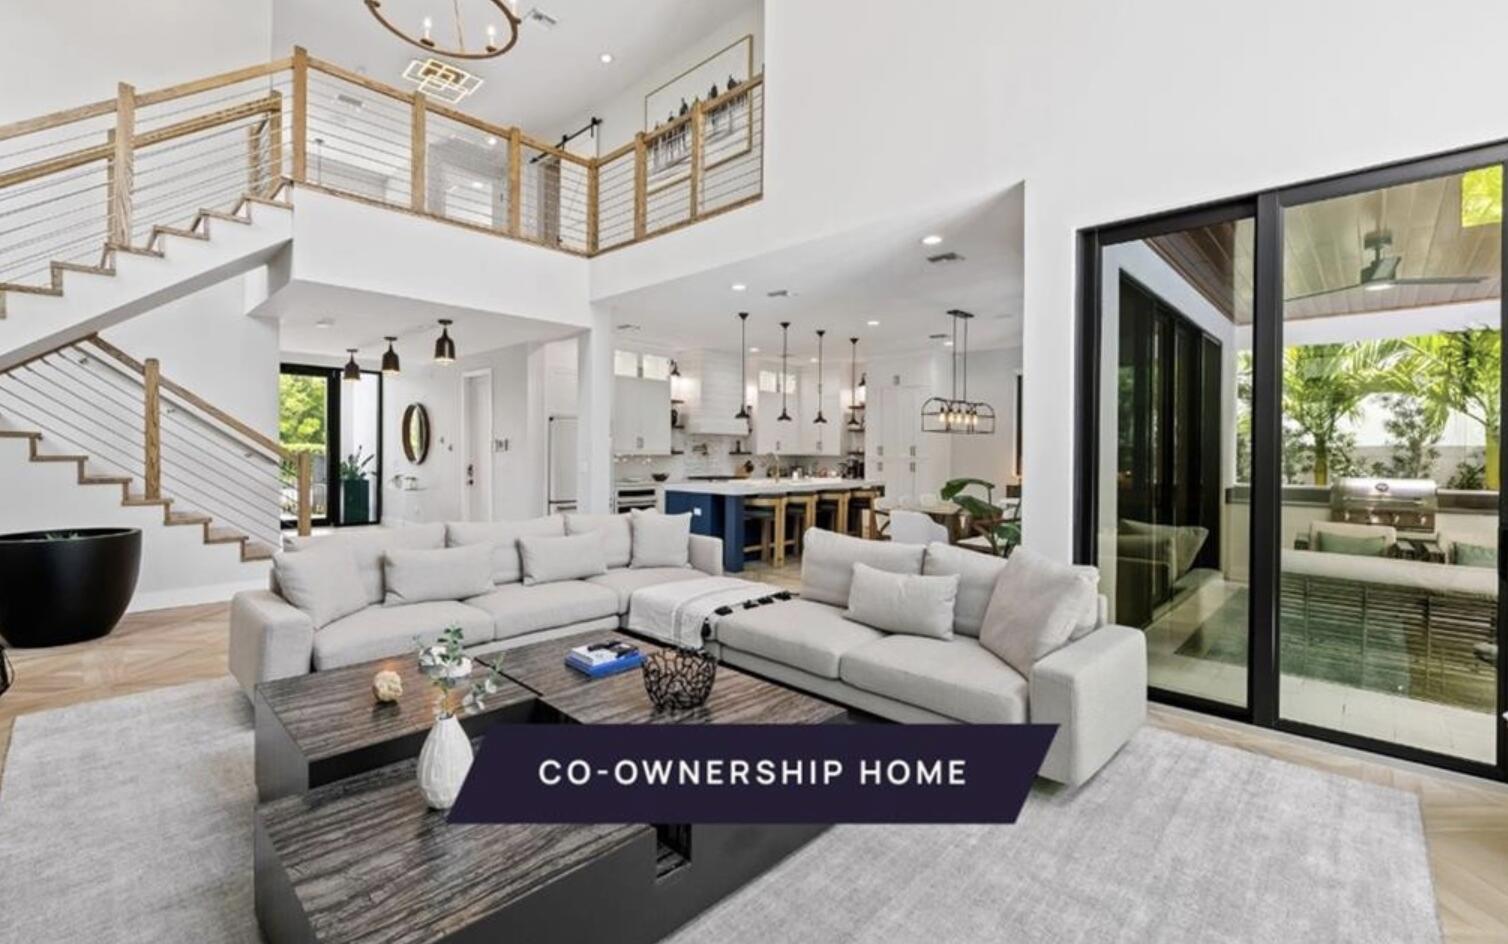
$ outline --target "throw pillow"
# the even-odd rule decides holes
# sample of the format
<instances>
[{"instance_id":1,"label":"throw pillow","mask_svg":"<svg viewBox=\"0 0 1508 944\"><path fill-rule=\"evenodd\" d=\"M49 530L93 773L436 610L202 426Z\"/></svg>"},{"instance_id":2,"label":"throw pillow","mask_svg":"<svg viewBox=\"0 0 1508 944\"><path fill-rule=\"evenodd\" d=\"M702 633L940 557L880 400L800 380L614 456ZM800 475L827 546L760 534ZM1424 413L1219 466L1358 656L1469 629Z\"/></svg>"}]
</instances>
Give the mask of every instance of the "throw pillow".
<instances>
[{"instance_id":1,"label":"throw pillow","mask_svg":"<svg viewBox=\"0 0 1508 944\"><path fill-rule=\"evenodd\" d=\"M521 537L518 541L523 571L523 582L526 586L559 581L582 579L606 573L602 539L596 531L558 537Z\"/></svg>"},{"instance_id":2,"label":"throw pillow","mask_svg":"<svg viewBox=\"0 0 1508 944\"><path fill-rule=\"evenodd\" d=\"M1316 551L1345 554L1357 556L1378 557L1386 556L1387 540L1383 535L1369 535L1365 536L1342 534L1330 531L1322 530L1317 533L1318 545Z\"/></svg>"},{"instance_id":3,"label":"throw pillow","mask_svg":"<svg viewBox=\"0 0 1508 944\"><path fill-rule=\"evenodd\" d=\"M355 556L348 547L331 546L310 550L277 553L273 559L274 572L280 594L294 606L308 615L316 629L369 606L367 595Z\"/></svg>"},{"instance_id":4,"label":"throw pillow","mask_svg":"<svg viewBox=\"0 0 1508 944\"><path fill-rule=\"evenodd\" d=\"M1056 561L1019 546L1012 553L996 584L986 611L980 635L980 644L1028 678L1035 662L1067 643L1086 612L1097 608L1097 592L1093 577L1083 569Z\"/></svg>"},{"instance_id":5,"label":"throw pillow","mask_svg":"<svg viewBox=\"0 0 1508 944\"><path fill-rule=\"evenodd\" d=\"M564 519L558 515L518 521L492 522L454 522L446 524L446 544L453 547L487 543L493 547L492 581L499 585L519 582L523 576L517 541L521 536L563 536L565 532Z\"/></svg>"},{"instance_id":6,"label":"throw pillow","mask_svg":"<svg viewBox=\"0 0 1508 944\"><path fill-rule=\"evenodd\" d=\"M1489 568L1496 568L1498 560L1498 552L1497 547L1460 542L1455 542L1452 547L1452 555L1455 565Z\"/></svg>"},{"instance_id":7,"label":"throw pillow","mask_svg":"<svg viewBox=\"0 0 1508 944\"><path fill-rule=\"evenodd\" d=\"M1006 563L1006 559L934 541L927 545L923 565L923 574L930 576L958 575L959 581L954 617L953 631L963 635L978 637L985 613L996 582Z\"/></svg>"},{"instance_id":8,"label":"throw pillow","mask_svg":"<svg viewBox=\"0 0 1508 944\"><path fill-rule=\"evenodd\" d=\"M669 515L649 511L635 510L630 517L632 541L630 566L634 568L673 567L689 567L689 549L691 513Z\"/></svg>"},{"instance_id":9,"label":"throw pillow","mask_svg":"<svg viewBox=\"0 0 1508 944\"><path fill-rule=\"evenodd\" d=\"M931 576L900 574L881 570L855 562L847 610L844 615L847 619L887 632L925 636L944 640L953 639L954 608L959 589L959 575Z\"/></svg>"},{"instance_id":10,"label":"throw pillow","mask_svg":"<svg viewBox=\"0 0 1508 944\"><path fill-rule=\"evenodd\" d=\"M628 515L567 513L565 517L566 534L573 535L599 531L605 566L609 568L628 567L632 557L632 536Z\"/></svg>"},{"instance_id":11,"label":"throw pillow","mask_svg":"<svg viewBox=\"0 0 1508 944\"><path fill-rule=\"evenodd\" d=\"M384 568L386 590L385 605L390 606L436 601L457 601L489 592L493 589L493 547L489 544L475 544L469 546L428 550L390 549L385 555Z\"/></svg>"}]
</instances>

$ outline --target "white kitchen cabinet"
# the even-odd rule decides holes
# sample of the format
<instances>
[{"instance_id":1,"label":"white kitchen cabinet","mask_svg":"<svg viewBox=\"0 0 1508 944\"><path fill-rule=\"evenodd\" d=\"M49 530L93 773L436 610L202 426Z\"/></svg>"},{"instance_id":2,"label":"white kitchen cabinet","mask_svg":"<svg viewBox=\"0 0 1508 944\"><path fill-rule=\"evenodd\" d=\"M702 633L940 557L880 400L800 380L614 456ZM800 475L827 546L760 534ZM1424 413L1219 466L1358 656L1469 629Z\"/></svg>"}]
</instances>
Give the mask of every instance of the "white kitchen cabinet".
<instances>
[{"instance_id":1,"label":"white kitchen cabinet","mask_svg":"<svg viewBox=\"0 0 1508 944\"><path fill-rule=\"evenodd\" d=\"M669 455L671 451L670 400L670 384L667 380L615 376L612 432L614 453L621 456L646 455Z\"/></svg>"},{"instance_id":2,"label":"white kitchen cabinet","mask_svg":"<svg viewBox=\"0 0 1508 944\"><path fill-rule=\"evenodd\" d=\"M755 420L754 451L758 454L796 455L801 454L801 427L798 422L799 410L799 400L788 396L786 408L792 418L789 423L777 420L782 411L782 398L779 392L761 391L758 396Z\"/></svg>"},{"instance_id":3,"label":"white kitchen cabinet","mask_svg":"<svg viewBox=\"0 0 1508 944\"><path fill-rule=\"evenodd\" d=\"M819 407L828 423L818 425L814 422L819 411L816 370L802 371L799 387L802 393L799 412L799 450L801 455L820 456L838 456L842 451L844 415L836 375L829 372L824 381Z\"/></svg>"},{"instance_id":4,"label":"white kitchen cabinet","mask_svg":"<svg viewBox=\"0 0 1508 944\"><path fill-rule=\"evenodd\" d=\"M867 413L866 470L871 476L885 481L887 497L919 499L923 495L937 493L946 477L946 462L942 460L945 436L921 432L920 411L923 402L931 395L927 388L919 386L884 385L870 391Z\"/></svg>"}]
</instances>

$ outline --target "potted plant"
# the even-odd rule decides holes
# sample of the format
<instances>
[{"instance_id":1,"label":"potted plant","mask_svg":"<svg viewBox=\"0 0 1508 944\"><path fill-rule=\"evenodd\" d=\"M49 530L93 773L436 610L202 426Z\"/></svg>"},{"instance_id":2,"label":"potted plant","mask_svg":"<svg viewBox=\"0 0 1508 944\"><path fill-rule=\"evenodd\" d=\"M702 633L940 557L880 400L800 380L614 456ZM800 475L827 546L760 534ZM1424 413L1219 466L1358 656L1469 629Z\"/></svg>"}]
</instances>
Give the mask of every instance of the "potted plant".
<instances>
[{"instance_id":1,"label":"potted plant","mask_svg":"<svg viewBox=\"0 0 1508 944\"><path fill-rule=\"evenodd\" d=\"M134 595L140 568L142 535L136 528L82 528L0 534L0 636L9 647L24 648L69 644L102 637L114 628Z\"/></svg>"},{"instance_id":2,"label":"potted plant","mask_svg":"<svg viewBox=\"0 0 1508 944\"><path fill-rule=\"evenodd\" d=\"M943 500L953 502L967 516L969 527L974 533L986 537L994 554L1007 557L1013 547L1020 543L1021 533L1019 520L1005 520L1003 510L994 503L993 492L996 486L985 480L973 478L961 478L948 481L939 492ZM986 494L984 499L964 492L971 487L983 488Z\"/></svg>"},{"instance_id":3,"label":"potted plant","mask_svg":"<svg viewBox=\"0 0 1508 944\"><path fill-rule=\"evenodd\" d=\"M359 446L355 453L350 454L340 463L339 472L342 485L342 522L348 524L369 523L371 519L371 491L368 476L368 469L374 458L372 454L365 455Z\"/></svg>"}]
</instances>

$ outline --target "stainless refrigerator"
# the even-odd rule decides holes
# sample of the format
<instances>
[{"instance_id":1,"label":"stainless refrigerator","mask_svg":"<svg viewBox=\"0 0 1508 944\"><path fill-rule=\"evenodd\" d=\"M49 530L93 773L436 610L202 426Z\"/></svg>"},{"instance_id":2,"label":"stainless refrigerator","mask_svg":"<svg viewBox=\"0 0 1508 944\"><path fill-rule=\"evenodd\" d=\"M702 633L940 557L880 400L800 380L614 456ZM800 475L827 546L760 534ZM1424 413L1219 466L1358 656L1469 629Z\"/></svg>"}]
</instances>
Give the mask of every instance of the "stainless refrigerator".
<instances>
[{"instance_id":1,"label":"stainless refrigerator","mask_svg":"<svg viewBox=\"0 0 1508 944\"><path fill-rule=\"evenodd\" d=\"M577 417L572 415L553 415L548 418L547 431L548 476L547 481L547 515L577 509Z\"/></svg>"}]
</instances>

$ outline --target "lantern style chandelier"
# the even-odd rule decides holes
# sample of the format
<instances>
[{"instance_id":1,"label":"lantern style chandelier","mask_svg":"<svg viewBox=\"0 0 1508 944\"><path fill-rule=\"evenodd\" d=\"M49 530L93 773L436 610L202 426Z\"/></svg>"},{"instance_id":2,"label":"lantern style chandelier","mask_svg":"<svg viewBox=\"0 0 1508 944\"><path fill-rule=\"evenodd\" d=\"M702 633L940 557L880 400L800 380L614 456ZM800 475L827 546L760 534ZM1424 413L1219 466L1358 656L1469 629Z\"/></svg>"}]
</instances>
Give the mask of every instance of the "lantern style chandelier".
<instances>
[{"instance_id":1,"label":"lantern style chandelier","mask_svg":"<svg viewBox=\"0 0 1508 944\"><path fill-rule=\"evenodd\" d=\"M968 398L967 354L968 350L968 323L974 317L970 312L954 309L946 313L953 319L952 336L952 378L950 397L931 397L923 404L921 418L923 432L958 434L993 434L995 430L995 411L991 405L983 401L973 401ZM963 331L962 346L958 345L960 323ZM962 384L960 389L960 362L962 366Z\"/></svg>"},{"instance_id":2,"label":"lantern style chandelier","mask_svg":"<svg viewBox=\"0 0 1508 944\"><path fill-rule=\"evenodd\" d=\"M411 26L419 27L417 35L404 29L384 10L382 0L364 0L366 7L385 28L408 43L433 53L451 58L477 60L497 57L509 51L517 43L521 20L512 8L512 0L451 0L450 4L453 15L453 29L437 29L434 18L427 15ZM462 5L467 7L468 15L463 18Z\"/></svg>"}]
</instances>

